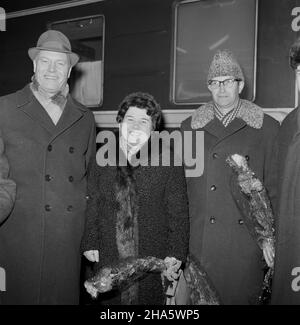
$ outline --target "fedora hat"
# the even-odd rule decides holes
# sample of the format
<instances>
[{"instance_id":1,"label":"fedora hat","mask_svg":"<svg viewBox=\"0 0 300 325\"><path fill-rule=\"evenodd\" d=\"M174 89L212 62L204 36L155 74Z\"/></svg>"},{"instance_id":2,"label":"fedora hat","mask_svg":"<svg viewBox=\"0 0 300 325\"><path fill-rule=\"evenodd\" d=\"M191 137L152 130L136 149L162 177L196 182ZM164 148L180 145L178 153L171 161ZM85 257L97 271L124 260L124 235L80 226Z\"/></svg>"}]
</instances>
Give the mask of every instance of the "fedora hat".
<instances>
[{"instance_id":1,"label":"fedora hat","mask_svg":"<svg viewBox=\"0 0 300 325\"><path fill-rule=\"evenodd\" d=\"M71 47L70 41L68 39L64 34L59 31L53 30L49 30L41 34L41 35L38 40L37 43L36 47L30 48L28 51L29 56L33 61L40 50L41 50L57 52L65 53L69 55L70 61L72 66L73 66L78 62L79 58L77 54L72 52Z\"/></svg>"}]
</instances>

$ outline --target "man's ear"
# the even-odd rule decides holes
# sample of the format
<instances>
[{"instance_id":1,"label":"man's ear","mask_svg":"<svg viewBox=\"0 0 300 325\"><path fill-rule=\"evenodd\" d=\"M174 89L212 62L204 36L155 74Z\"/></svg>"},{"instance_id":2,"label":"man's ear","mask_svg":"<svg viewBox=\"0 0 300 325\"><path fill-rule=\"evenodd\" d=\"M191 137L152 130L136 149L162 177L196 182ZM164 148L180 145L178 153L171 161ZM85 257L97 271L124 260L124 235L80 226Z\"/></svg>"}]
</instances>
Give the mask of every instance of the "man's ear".
<instances>
[{"instance_id":1,"label":"man's ear","mask_svg":"<svg viewBox=\"0 0 300 325\"><path fill-rule=\"evenodd\" d=\"M33 60L33 68L34 74L36 72L36 68L37 64L36 65L36 60Z\"/></svg>"},{"instance_id":2,"label":"man's ear","mask_svg":"<svg viewBox=\"0 0 300 325\"><path fill-rule=\"evenodd\" d=\"M72 70L72 66L70 66L68 74L68 79L70 77L71 71Z\"/></svg>"},{"instance_id":3,"label":"man's ear","mask_svg":"<svg viewBox=\"0 0 300 325\"><path fill-rule=\"evenodd\" d=\"M241 93L243 89L245 84L244 81L239 81L239 95Z\"/></svg>"}]
</instances>

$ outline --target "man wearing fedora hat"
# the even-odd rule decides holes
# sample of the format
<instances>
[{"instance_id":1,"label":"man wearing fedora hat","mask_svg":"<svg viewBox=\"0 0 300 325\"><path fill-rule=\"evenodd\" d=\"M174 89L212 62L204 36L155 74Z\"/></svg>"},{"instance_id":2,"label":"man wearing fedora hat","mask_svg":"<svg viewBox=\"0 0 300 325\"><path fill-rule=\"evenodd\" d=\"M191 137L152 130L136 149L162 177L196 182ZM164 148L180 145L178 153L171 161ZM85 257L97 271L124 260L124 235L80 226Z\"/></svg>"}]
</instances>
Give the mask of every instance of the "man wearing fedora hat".
<instances>
[{"instance_id":1,"label":"man wearing fedora hat","mask_svg":"<svg viewBox=\"0 0 300 325\"><path fill-rule=\"evenodd\" d=\"M74 100L70 95L67 81L70 75L72 67L78 62L79 56L73 52L68 38L59 31L48 30L39 37L36 47L28 49L28 56L32 59L34 74L30 83L21 90L0 99L0 125L8 159L10 163L10 176L17 184L17 198L12 212L0 228L0 266L6 270L6 291L0 293L3 304L78 304L80 283L80 244L85 221L84 216L87 198L86 193L86 170L91 159L95 159L95 124L92 112Z\"/></svg>"}]
</instances>

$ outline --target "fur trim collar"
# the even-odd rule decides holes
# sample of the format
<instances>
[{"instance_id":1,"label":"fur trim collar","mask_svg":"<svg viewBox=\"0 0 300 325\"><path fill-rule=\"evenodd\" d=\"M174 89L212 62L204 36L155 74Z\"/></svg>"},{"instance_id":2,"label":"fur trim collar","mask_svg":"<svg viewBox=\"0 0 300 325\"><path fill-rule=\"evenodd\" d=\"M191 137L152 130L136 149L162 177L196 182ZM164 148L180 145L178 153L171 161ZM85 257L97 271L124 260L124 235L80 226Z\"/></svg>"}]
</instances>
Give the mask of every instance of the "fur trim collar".
<instances>
[{"instance_id":1,"label":"fur trim collar","mask_svg":"<svg viewBox=\"0 0 300 325\"><path fill-rule=\"evenodd\" d=\"M119 254L119 259L122 260L132 257L138 257L138 201L137 197L135 176L134 170L136 170L129 165L127 166L117 166L116 185L116 200L118 204L116 228L116 241ZM129 305L138 304L138 284L136 283L121 292L121 303L124 305Z\"/></svg>"},{"instance_id":2,"label":"fur trim collar","mask_svg":"<svg viewBox=\"0 0 300 325\"><path fill-rule=\"evenodd\" d=\"M263 123L264 114L262 109L258 106L250 101L241 99L241 107L236 117L241 119L249 126L256 129L260 129L262 127ZM193 112L191 124L192 129L197 129L205 127L207 124L215 118L213 105L212 101L201 106Z\"/></svg>"}]
</instances>

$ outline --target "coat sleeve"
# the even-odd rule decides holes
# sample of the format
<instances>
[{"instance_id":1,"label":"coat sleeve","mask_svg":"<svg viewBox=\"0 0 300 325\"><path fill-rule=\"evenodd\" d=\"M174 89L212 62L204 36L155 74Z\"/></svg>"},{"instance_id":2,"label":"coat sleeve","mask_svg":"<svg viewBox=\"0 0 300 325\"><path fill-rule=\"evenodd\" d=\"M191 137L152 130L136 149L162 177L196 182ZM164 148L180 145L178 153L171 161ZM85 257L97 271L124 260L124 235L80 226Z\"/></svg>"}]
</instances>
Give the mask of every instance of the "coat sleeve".
<instances>
[{"instance_id":1,"label":"coat sleeve","mask_svg":"<svg viewBox=\"0 0 300 325\"><path fill-rule=\"evenodd\" d=\"M81 244L81 249L82 253L89 250L99 250L99 233L98 210L98 203L97 192L98 182L97 167L96 160L91 160L88 166L87 176L88 190L87 189L88 196L86 212L85 228Z\"/></svg>"},{"instance_id":2,"label":"coat sleeve","mask_svg":"<svg viewBox=\"0 0 300 325\"><path fill-rule=\"evenodd\" d=\"M9 163L5 155L4 150L4 144L1 132L0 133L0 223L4 221L8 216L12 209L15 201L16 191L16 185L14 181L8 178L9 172Z\"/></svg>"},{"instance_id":3,"label":"coat sleeve","mask_svg":"<svg viewBox=\"0 0 300 325\"><path fill-rule=\"evenodd\" d=\"M171 166L169 175L165 190L165 200L168 216L168 243L167 256L174 257L184 262L185 262L188 253L189 237L189 227L188 204L186 184L183 166Z\"/></svg>"}]
</instances>

